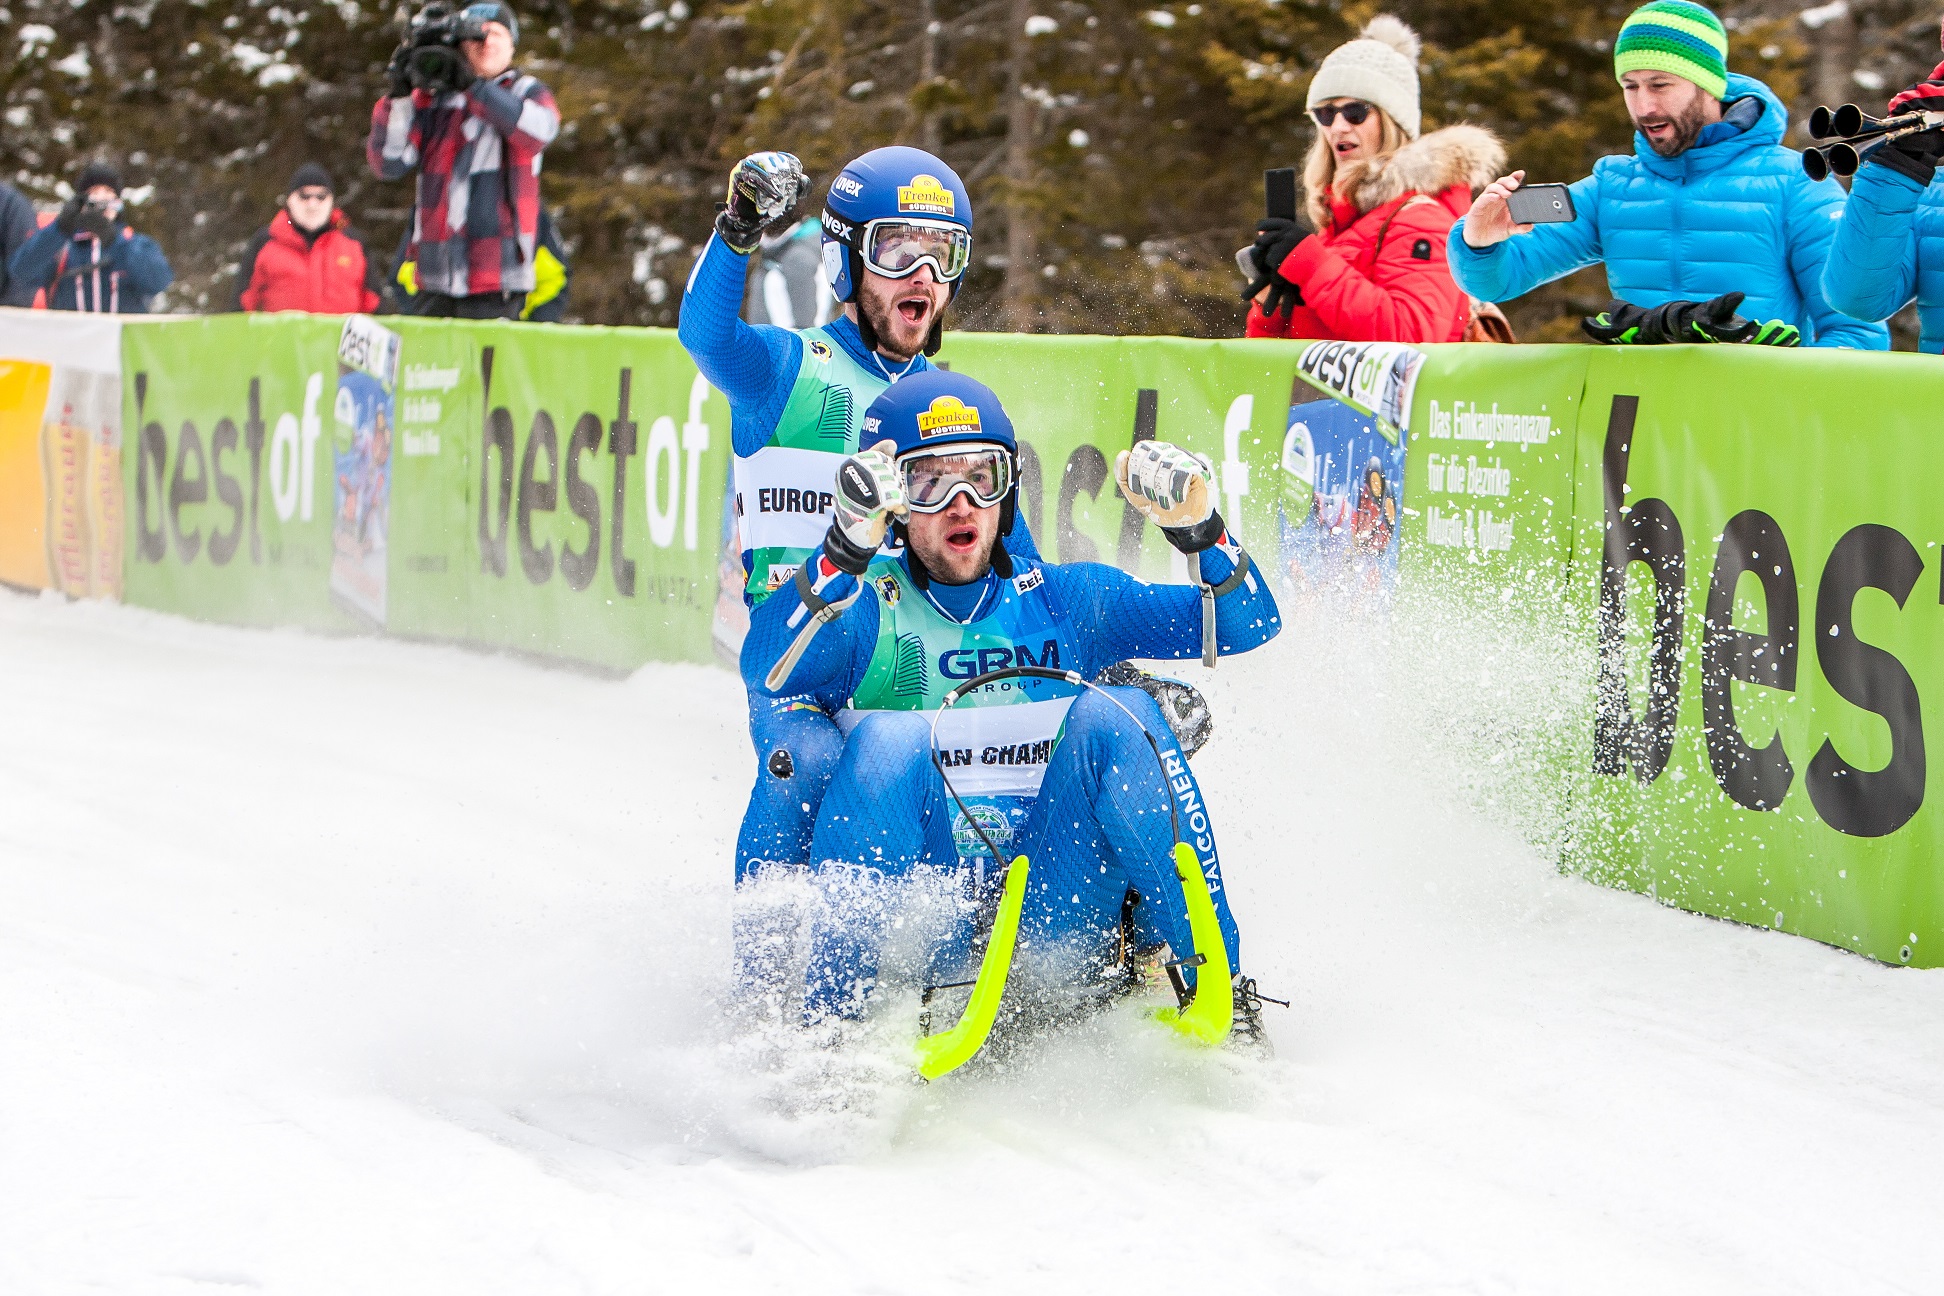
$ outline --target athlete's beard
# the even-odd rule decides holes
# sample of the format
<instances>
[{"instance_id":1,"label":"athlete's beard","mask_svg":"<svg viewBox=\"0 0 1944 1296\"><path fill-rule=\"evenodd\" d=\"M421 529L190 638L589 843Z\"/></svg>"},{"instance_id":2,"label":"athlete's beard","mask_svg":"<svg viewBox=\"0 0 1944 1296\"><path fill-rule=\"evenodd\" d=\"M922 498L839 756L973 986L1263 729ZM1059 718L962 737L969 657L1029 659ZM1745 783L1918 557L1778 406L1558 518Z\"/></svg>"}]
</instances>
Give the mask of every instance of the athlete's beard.
<instances>
[{"instance_id":1,"label":"athlete's beard","mask_svg":"<svg viewBox=\"0 0 1944 1296\"><path fill-rule=\"evenodd\" d=\"M932 515L914 514L906 519L907 544L930 578L945 584L962 585L981 579L993 565L993 554L998 541L998 520L1000 511L997 506L969 510L948 506L946 512ZM955 552L947 543L948 536L969 530L977 534L979 542L970 552Z\"/></svg>"},{"instance_id":2,"label":"athlete's beard","mask_svg":"<svg viewBox=\"0 0 1944 1296\"><path fill-rule=\"evenodd\" d=\"M868 348L898 362L909 362L921 352L927 355L936 354L942 339L942 305L936 287L912 281L891 280L873 274L862 285L854 303L860 334ZM922 316L915 321L907 319L899 302L922 295L927 297Z\"/></svg>"},{"instance_id":3,"label":"athlete's beard","mask_svg":"<svg viewBox=\"0 0 1944 1296\"><path fill-rule=\"evenodd\" d=\"M1664 142L1656 143L1642 131L1643 137L1649 138L1650 146L1657 155L1670 158L1680 155L1692 146L1703 127L1709 123L1705 113L1705 94L1696 94L1685 109L1676 116L1658 115L1633 119L1638 131L1645 125L1668 123L1674 127L1673 134Z\"/></svg>"}]
</instances>

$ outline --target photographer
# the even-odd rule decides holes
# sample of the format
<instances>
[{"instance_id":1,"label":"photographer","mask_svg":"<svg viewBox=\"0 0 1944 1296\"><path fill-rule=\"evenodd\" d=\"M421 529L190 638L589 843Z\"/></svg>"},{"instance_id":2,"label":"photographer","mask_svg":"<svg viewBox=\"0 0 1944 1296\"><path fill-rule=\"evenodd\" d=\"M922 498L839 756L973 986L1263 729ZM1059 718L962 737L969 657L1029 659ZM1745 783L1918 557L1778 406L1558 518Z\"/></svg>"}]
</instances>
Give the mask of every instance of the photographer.
<instances>
[{"instance_id":1,"label":"photographer","mask_svg":"<svg viewBox=\"0 0 1944 1296\"><path fill-rule=\"evenodd\" d=\"M1419 37L1392 15L1377 15L1356 39L1339 47L1324 60L1308 90L1308 108L1318 130L1304 169L1308 214L1314 233L1297 221L1273 217L1263 222L1249 254L1255 274L1244 295L1253 301L1246 323L1247 336L1429 343L1465 340L1473 311L1445 264L1446 234L1476 192L1503 169L1506 152L1489 132L1463 123L1420 135Z\"/></svg>"},{"instance_id":2,"label":"photographer","mask_svg":"<svg viewBox=\"0 0 1944 1296\"><path fill-rule=\"evenodd\" d=\"M508 5L495 1L467 5L455 13L442 4L429 4L412 20L410 35L390 60L388 94L375 105L366 156L379 178L396 179L419 170L411 250L418 290L414 313L426 316L478 319L517 319L535 285L541 153L559 132L559 113L549 89L511 67L519 24Z\"/></svg>"},{"instance_id":3,"label":"photographer","mask_svg":"<svg viewBox=\"0 0 1944 1296\"><path fill-rule=\"evenodd\" d=\"M1801 153L1782 145L1788 120L1781 100L1762 82L1727 71L1727 30L1712 11L1689 0L1652 0L1628 16L1614 45L1614 67L1635 132L1632 156L1607 156L1570 188L1576 220L1535 225L1514 222L1507 201L1525 177L1519 170L1488 185L1448 238L1448 259L1457 282L1476 298L1501 303L1589 265L1603 262L1616 302L1584 325L1595 340L1613 343L1724 342L1887 350L1887 329L1846 317L1824 299L1822 280L1845 195L1833 180L1811 181L1802 170Z\"/></svg>"},{"instance_id":4,"label":"photographer","mask_svg":"<svg viewBox=\"0 0 1944 1296\"><path fill-rule=\"evenodd\" d=\"M58 215L16 251L8 266L10 300L18 293L46 292L46 306L58 310L138 314L147 313L150 301L173 282L173 270L154 239L135 233L120 221L122 180L118 171L107 163L93 162L82 169L71 196Z\"/></svg>"}]
</instances>

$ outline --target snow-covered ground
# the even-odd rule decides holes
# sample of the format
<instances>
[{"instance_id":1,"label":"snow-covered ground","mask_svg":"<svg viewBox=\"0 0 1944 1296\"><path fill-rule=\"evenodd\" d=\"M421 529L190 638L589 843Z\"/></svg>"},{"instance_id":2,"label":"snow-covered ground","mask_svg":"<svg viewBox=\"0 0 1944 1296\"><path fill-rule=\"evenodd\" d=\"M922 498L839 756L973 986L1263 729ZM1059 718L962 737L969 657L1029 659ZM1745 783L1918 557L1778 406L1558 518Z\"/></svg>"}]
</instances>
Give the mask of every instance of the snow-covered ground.
<instances>
[{"instance_id":1,"label":"snow-covered ground","mask_svg":"<svg viewBox=\"0 0 1944 1296\"><path fill-rule=\"evenodd\" d=\"M1708 921L1563 877L1415 755L1403 727L1343 700L1362 695L1298 635L1208 681L1220 728L1198 766L1216 813L1249 967L1294 1009L1269 1009L1277 1061L1189 1054L1133 1024L1047 1045L1009 1069L918 1088L885 1069L739 1036L722 1018L729 848L750 772L739 688L727 671L655 667L622 682L444 647L211 628L137 611L0 594L0 1291L11 1293L815 1293L1935 1293L1944 1282L1944 974L1886 969L1801 940Z\"/></svg>"}]
</instances>

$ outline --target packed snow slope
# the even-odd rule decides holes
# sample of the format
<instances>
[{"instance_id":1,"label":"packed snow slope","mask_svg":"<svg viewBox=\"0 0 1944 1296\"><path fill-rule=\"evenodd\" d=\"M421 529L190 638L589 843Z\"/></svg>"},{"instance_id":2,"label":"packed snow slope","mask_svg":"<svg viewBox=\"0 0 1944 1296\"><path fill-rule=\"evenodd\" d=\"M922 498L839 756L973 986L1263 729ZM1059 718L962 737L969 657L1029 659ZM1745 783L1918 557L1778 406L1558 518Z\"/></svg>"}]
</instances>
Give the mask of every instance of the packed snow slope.
<instances>
[{"instance_id":1,"label":"packed snow slope","mask_svg":"<svg viewBox=\"0 0 1944 1296\"><path fill-rule=\"evenodd\" d=\"M1296 1006L1269 1010L1276 1061L1191 1054L1146 1025L1116 1020L925 1089L908 1082L887 1050L831 1053L738 1027L723 1013L731 840L751 771L738 682L721 669L655 666L624 682L446 647L213 628L127 609L0 594L0 1284L5 1293L984 1293L1935 1293L1944 1279L1936 1167L1944 1161L1944 975L1884 968L1807 942L1702 919L1562 876L1493 813L1459 758L1429 759L1372 674L1341 665L1342 637L1300 634L1205 677L1219 729L1197 764L1215 811L1249 970Z\"/></svg>"}]
</instances>

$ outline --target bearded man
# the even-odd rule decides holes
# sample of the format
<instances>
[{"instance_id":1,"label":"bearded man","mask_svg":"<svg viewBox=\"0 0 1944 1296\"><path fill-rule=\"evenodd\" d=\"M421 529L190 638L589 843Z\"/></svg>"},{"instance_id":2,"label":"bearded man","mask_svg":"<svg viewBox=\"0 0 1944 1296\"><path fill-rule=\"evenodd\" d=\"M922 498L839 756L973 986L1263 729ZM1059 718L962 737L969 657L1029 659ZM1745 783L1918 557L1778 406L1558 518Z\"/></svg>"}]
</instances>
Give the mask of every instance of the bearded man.
<instances>
[{"instance_id":1,"label":"bearded man","mask_svg":"<svg viewBox=\"0 0 1944 1296\"><path fill-rule=\"evenodd\" d=\"M1615 69L1636 133L1633 155L1603 157L1589 176L1569 186L1577 219L1534 226L1513 221L1507 198L1526 178L1523 170L1494 181L1448 235L1448 264L1461 287L1478 299L1501 303L1592 264L1604 263L1615 302L1585 325L1595 340L1612 343L1725 342L1888 350L1888 329L1839 314L1823 294L1823 272L1846 197L1835 180L1811 181L1803 171L1800 153L1781 144L1788 123L1784 105L1764 83L1727 71L1727 34L1716 14L1690 0L1653 0L1629 15L1615 44Z\"/></svg>"}]
</instances>

